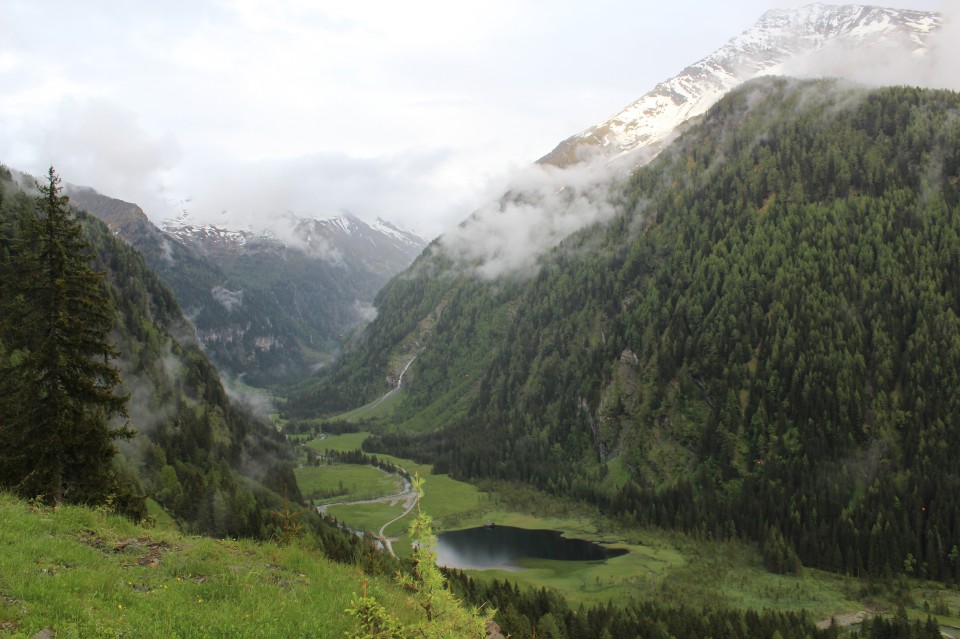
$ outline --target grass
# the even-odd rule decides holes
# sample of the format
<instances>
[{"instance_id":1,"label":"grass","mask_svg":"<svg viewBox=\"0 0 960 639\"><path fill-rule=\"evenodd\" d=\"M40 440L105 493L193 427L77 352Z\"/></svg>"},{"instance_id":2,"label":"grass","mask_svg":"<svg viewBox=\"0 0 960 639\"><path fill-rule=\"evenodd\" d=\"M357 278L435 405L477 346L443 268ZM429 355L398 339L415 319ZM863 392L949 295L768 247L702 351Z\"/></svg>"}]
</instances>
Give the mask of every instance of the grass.
<instances>
[{"instance_id":1,"label":"grass","mask_svg":"<svg viewBox=\"0 0 960 639\"><path fill-rule=\"evenodd\" d=\"M432 466L388 455L376 455L381 459L391 462L407 470L411 475L418 473L426 479L425 494L421 507L433 517L435 529L446 530L481 523L483 515L486 511L484 494L475 486L455 480L446 475L432 475ZM403 513L402 505L383 502L379 503L337 506L330 505L327 512L349 526L358 529L377 532L383 524ZM371 434L367 432L358 432L315 439L305 444L311 449L321 451L328 449L344 452L360 449L363 441ZM406 536L406 531L412 514L392 523L384 532L390 536L399 536L399 541L393 546L400 555L409 552L409 540ZM343 497L335 501L349 501L353 498ZM306 495L311 490L300 484Z\"/></svg>"},{"instance_id":2,"label":"grass","mask_svg":"<svg viewBox=\"0 0 960 639\"><path fill-rule=\"evenodd\" d=\"M328 465L299 467L295 469L297 483L305 499L314 500L318 503L326 503L334 501L359 500L373 498L398 492L400 482L397 477L372 466L349 464Z\"/></svg>"},{"instance_id":3,"label":"grass","mask_svg":"<svg viewBox=\"0 0 960 639\"><path fill-rule=\"evenodd\" d=\"M384 523L400 515L404 509L403 504L375 503L369 504L359 504L344 506L331 505L326 512L353 528L377 533ZM385 532L390 535L396 533L395 529L392 527Z\"/></svg>"},{"instance_id":4,"label":"grass","mask_svg":"<svg viewBox=\"0 0 960 639\"><path fill-rule=\"evenodd\" d=\"M379 420L391 417L403 393L402 388L385 399L379 398L365 405L351 411L336 416L336 420L340 421L355 422L365 420Z\"/></svg>"},{"instance_id":5,"label":"grass","mask_svg":"<svg viewBox=\"0 0 960 639\"><path fill-rule=\"evenodd\" d=\"M127 520L80 507L38 510L5 494L0 494L0 595L0 636L29 637L46 628L55 631L57 638L82 637L199 637L341 637L352 625L344 612L365 577L357 568L333 564L306 543L287 547L249 541L226 541L186 536L165 529L137 526ZM391 611L410 611L410 601L388 580L371 579L370 589Z\"/></svg>"},{"instance_id":6,"label":"grass","mask_svg":"<svg viewBox=\"0 0 960 639\"><path fill-rule=\"evenodd\" d=\"M446 475L432 475L432 466L388 455L376 455L380 459L388 461L404 468L411 474L418 473L426 479L426 488L422 508L432 515L437 530L463 527L464 522L482 523L483 495L476 486L455 480ZM378 530L381 525L399 513L388 504L366 504L354 506L331 507L329 512L351 526L371 530L366 524L376 520L377 509L383 510L383 517L373 530ZM306 445L312 449L320 451L328 449L344 452L359 450L364 440L371 435L367 431L331 436L315 439ZM393 534L405 530L409 517L390 527L387 534ZM350 514L351 509L363 508L356 518Z\"/></svg>"},{"instance_id":7,"label":"grass","mask_svg":"<svg viewBox=\"0 0 960 639\"><path fill-rule=\"evenodd\" d=\"M370 436L370 432L360 432L356 433L347 433L339 435L333 435L320 438L316 438L305 444L310 448L320 452L328 449L343 452L347 452L360 449L363 441Z\"/></svg>"}]
</instances>

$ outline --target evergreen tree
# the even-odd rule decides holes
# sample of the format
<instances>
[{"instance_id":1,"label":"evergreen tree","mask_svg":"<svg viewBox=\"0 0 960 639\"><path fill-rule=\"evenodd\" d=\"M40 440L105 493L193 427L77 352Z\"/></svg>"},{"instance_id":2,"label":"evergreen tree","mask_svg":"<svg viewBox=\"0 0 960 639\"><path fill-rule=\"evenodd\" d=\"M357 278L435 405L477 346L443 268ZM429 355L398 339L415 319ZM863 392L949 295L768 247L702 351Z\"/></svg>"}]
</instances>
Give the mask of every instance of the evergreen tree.
<instances>
[{"instance_id":1,"label":"evergreen tree","mask_svg":"<svg viewBox=\"0 0 960 639\"><path fill-rule=\"evenodd\" d=\"M109 340L115 313L104 289L103 275L90 267L91 253L80 222L68 207L68 197L61 195L60 179L51 166L46 184L40 185L33 214L25 217L10 260L10 268L4 282L3 332L6 352L0 363L0 484L26 497L41 497L48 502L99 503L128 490L120 487L111 462L117 450L113 441L134 435L127 425L113 427L113 418L126 416L127 397L115 392L120 376L110 360L118 355Z\"/></svg>"}]
</instances>

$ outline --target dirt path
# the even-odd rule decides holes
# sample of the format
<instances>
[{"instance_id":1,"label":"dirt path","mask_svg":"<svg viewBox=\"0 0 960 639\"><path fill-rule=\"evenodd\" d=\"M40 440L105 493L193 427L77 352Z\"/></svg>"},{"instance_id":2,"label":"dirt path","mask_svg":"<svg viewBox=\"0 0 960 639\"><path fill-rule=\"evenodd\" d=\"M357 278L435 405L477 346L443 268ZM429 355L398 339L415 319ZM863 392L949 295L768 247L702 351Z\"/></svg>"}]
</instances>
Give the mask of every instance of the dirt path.
<instances>
[{"instance_id":1,"label":"dirt path","mask_svg":"<svg viewBox=\"0 0 960 639\"><path fill-rule=\"evenodd\" d=\"M380 529L378 534L379 538L390 555L396 557L392 547L392 542L396 539L385 536L385 531L388 526L408 515L416 505L418 496L407 481L407 492L403 493L406 495L405 508L404 512L398 516L384 524Z\"/></svg>"},{"instance_id":2,"label":"dirt path","mask_svg":"<svg viewBox=\"0 0 960 639\"><path fill-rule=\"evenodd\" d=\"M402 476L398 475L403 484L401 490L397 493L374 498L353 501L337 502L316 506L316 510L321 514L325 514L330 506L346 506L377 503L387 503L391 505L402 503L405 509L402 514L383 524L378 533L377 537L391 556L395 556L392 547L392 543L396 538L385 537L385 531L388 526L408 515L416 505L417 495L412 486L411 482Z\"/></svg>"}]
</instances>

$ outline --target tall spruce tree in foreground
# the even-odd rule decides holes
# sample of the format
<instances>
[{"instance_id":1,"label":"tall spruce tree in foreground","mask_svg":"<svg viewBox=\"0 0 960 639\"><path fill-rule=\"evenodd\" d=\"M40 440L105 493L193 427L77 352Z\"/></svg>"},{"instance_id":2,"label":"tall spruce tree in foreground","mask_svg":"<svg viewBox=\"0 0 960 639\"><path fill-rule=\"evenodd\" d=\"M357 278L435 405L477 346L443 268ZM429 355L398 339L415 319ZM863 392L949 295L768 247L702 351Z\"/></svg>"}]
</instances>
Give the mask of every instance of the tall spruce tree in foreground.
<instances>
[{"instance_id":1,"label":"tall spruce tree in foreground","mask_svg":"<svg viewBox=\"0 0 960 639\"><path fill-rule=\"evenodd\" d=\"M68 207L68 197L60 195L60 179L51 166L45 184L40 185L33 213L23 218L4 281L3 334L6 353L0 359L0 485L29 498L41 497L46 502L101 503L117 492L128 492L118 485L112 462L117 451L114 440L133 436L126 424L116 429L110 425L115 417L125 417L127 398L114 391L121 378L109 359L118 355L108 338L115 314L104 289L103 274L92 270L90 245L84 240L81 223Z\"/></svg>"}]
</instances>

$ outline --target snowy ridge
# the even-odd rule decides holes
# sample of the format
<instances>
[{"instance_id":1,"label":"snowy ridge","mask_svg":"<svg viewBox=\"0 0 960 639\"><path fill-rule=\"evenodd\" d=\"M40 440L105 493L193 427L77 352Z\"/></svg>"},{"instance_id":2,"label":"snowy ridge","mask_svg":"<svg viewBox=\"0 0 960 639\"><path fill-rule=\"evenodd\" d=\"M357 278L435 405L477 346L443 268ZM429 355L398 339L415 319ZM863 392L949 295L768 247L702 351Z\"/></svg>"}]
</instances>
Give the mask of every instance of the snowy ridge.
<instances>
[{"instance_id":1,"label":"snowy ridge","mask_svg":"<svg viewBox=\"0 0 960 639\"><path fill-rule=\"evenodd\" d=\"M330 217L302 218L290 213L278 217L287 222L286 229L254 231L250 230L229 230L213 224L196 225L191 223L189 212L185 211L177 217L164 222L163 229L166 233L188 243L216 243L224 246L232 244L239 248L251 242L271 242L295 248L305 243L312 244L313 236L319 234L329 240L336 237L349 238L363 238L375 244L385 239L392 243L420 250L429 242L413 232L405 230L381 218L371 225L348 213L344 213Z\"/></svg>"},{"instance_id":2,"label":"snowy ridge","mask_svg":"<svg viewBox=\"0 0 960 639\"><path fill-rule=\"evenodd\" d=\"M412 246L420 246L421 248L428 243L427 239L411 231L403 229L383 219L378 217L375 222L371 225L371 228L382 234L393 238L402 243Z\"/></svg>"},{"instance_id":3,"label":"snowy ridge","mask_svg":"<svg viewBox=\"0 0 960 639\"><path fill-rule=\"evenodd\" d=\"M279 252L293 250L324 261L339 268L357 268L375 273L379 276L391 276L406 267L426 247L427 241L413 233L401 229L381 219L372 225L346 212L327 218L305 218L289 213L273 217L270 230L230 230L214 225L193 225L187 212L175 219L165 222L163 229L168 235L206 255L234 255L253 252Z\"/></svg>"},{"instance_id":4,"label":"snowy ridge","mask_svg":"<svg viewBox=\"0 0 960 639\"><path fill-rule=\"evenodd\" d=\"M837 6L813 4L794 10L773 10L764 14L757 23L712 54L685 69L678 75L657 85L654 89L606 121L566 140L539 162L561 166L566 166L599 156L610 161L625 161L630 167L642 163L665 146L683 123L703 113L726 93L740 84L759 75L782 73L787 63L797 69L800 60L839 43L860 49L880 45L898 48L904 57L923 55L929 35L943 25L942 17L935 13L853 5Z\"/></svg>"},{"instance_id":5,"label":"snowy ridge","mask_svg":"<svg viewBox=\"0 0 960 639\"><path fill-rule=\"evenodd\" d=\"M226 246L244 247L248 241L256 237L255 234L243 231L234 231L225 229L212 225L195 226L190 224L178 226L167 223L163 226L163 231L185 243L213 243Z\"/></svg>"}]
</instances>

